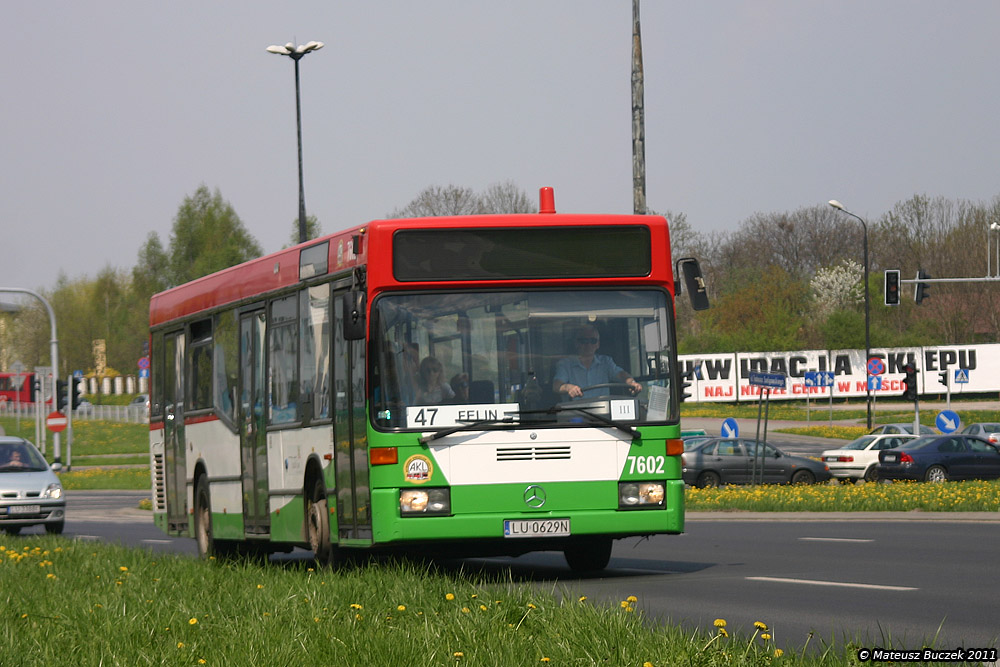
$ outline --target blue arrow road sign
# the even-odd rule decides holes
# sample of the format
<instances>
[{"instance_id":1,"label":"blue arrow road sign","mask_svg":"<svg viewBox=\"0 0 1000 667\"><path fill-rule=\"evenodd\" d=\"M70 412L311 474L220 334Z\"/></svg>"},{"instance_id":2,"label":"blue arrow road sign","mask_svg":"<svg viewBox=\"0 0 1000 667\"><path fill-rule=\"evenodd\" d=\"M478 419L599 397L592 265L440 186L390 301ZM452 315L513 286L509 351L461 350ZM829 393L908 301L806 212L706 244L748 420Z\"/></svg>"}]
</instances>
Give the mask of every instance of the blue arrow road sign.
<instances>
[{"instance_id":1,"label":"blue arrow road sign","mask_svg":"<svg viewBox=\"0 0 1000 667\"><path fill-rule=\"evenodd\" d=\"M833 372L827 371L807 371L804 377L806 387L822 387L833 386L834 382L834 376Z\"/></svg>"},{"instance_id":2,"label":"blue arrow road sign","mask_svg":"<svg viewBox=\"0 0 1000 667\"><path fill-rule=\"evenodd\" d=\"M721 429L721 435L725 438L737 438L739 435L739 427L735 418L727 418L723 423Z\"/></svg>"},{"instance_id":3,"label":"blue arrow road sign","mask_svg":"<svg viewBox=\"0 0 1000 667\"><path fill-rule=\"evenodd\" d=\"M957 413L951 410L943 410L936 416L936 427L943 433L951 433L957 430L960 425L961 421Z\"/></svg>"},{"instance_id":4,"label":"blue arrow road sign","mask_svg":"<svg viewBox=\"0 0 1000 667\"><path fill-rule=\"evenodd\" d=\"M869 390L873 391L877 391L882 389L882 377L879 375L872 375L868 377L868 386Z\"/></svg>"}]
</instances>

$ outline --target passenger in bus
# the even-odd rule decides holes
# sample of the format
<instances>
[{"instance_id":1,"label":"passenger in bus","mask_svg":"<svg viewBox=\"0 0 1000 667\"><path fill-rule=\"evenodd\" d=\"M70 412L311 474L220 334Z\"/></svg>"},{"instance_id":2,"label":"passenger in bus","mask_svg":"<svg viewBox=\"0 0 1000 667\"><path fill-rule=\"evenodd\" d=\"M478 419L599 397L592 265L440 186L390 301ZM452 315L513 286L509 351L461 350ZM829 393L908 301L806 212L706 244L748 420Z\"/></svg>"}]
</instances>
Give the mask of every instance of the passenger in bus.
<instances>
[{"instance_id":1,"label":"passenger in bus","mask_svg":"<svg viewBox=\"0 0 1000 667\"><path fill-rule=\"evenodd\" d=\"M469 390L469 375L466 373L459 373L451 378L450 385L454 393L454 402L458 404L470 403Z\"/></svg>"},{"instance_id":2,"label":"passenger in bus","mask_svg":"<svg viewBox=\"0 0 1000 667\"><path fill-rule=\"evenodd\" d=\"M443 367L440 361L433 357L427 356L420 362L417 383L416 405L438 404L450 401L455 397L455 393L444 377Z\"/></svg>"},{"instance_id":3,"label":"passenger in bus","mask_svg":"<svg viewBox=\"0 0 1000 667\"><path fill-rule=\"evenodd\" d=\"M577 330L575 340L576 354L561 359L557 362L554 375L553 388L556 392L567 394L571 399L610 394L606 387L584 391L583 389L590 386L609 383L622 383L627 385L632 394L640 393L642 387L629 373L617 365L610 356L596 354L600 344L600 335L597 327L592 324L585 324Z\"/></svg>"}]
</instances>

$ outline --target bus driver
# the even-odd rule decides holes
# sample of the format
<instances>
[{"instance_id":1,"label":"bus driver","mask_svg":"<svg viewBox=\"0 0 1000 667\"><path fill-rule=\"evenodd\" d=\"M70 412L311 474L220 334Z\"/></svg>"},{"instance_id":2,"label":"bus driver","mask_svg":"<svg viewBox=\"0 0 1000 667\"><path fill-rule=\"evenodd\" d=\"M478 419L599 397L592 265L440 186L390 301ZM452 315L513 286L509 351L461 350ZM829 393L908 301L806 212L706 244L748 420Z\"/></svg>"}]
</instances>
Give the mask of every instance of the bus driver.
<instances>
[{"instance_id":1,"label":"bus driver","mask_svg":"<svg viewBox=\"0 0 1000 667\"><path fill-rule=\"evenodd\" d=\"M576 355L563 358L556 364L553 387L556 392L566 393L571 399L585 397L583 388L595 385L618 382L626 384L633 395L641 391L642 385L635 381L628 372L618 366L610 356L596 354L600 344L599 330L592 324L585 324L576 331ZM605 390L596 389L585 392L587 396L607 394Z\"/></svg>"}]
</instances>

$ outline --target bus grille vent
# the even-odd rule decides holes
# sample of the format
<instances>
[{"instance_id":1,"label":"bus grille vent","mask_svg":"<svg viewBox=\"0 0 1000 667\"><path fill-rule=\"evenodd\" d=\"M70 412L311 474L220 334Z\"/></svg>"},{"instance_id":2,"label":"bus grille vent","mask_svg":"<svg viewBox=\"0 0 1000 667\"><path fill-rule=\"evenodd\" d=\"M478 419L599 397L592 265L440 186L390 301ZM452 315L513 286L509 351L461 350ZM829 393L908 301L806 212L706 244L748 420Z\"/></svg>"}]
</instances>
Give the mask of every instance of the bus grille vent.
<instances>
[{"instance_id":1,"label":"bus grille vent","mask_svg":"<svg viewBox=\"0 0 1000 667\"><path fill-rule=\"evenodd\" d=\"M571 446L565 445L566 446L514 447L503 447L497 448L497 462L512 461L555 460L571 460Z\"/></svg>"},{"instance_id":2,"label":"bus grille vent","mask_svg":"<svg viewBox=\"0 0 1000 667\"><path fill-rule=\"evenodd\" d=\"M155 505L154 509L163 512L166 508L165 475L164 454L154 454L153 458L155 487L153 500Z\"/></svg>"}]
</instances>

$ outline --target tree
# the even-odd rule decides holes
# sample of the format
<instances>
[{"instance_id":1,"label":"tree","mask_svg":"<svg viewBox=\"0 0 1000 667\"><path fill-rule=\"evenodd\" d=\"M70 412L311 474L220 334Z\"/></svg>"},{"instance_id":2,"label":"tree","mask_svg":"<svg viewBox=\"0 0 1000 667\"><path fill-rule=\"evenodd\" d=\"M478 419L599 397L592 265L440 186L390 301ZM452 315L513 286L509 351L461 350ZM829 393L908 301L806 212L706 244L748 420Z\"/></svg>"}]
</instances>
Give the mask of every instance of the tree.
<instances>
[{"instance_id":1,"label":"tree","mask_svg":"<svg viewBox=\"0 0 1000 667\"><path fill-rule=\"evenodd\" d=\"M169 257L169 284L174 285L181 284L262 255L263 249L247 230L231 205L223 199L218 189L211 194L206 186L201 185L193 196L185 198L177 213L170 238Z\"/></svg>"},{"instance_id":2,"label":"tree","mask_svg":"<svg viewBox=\"0 0 1000 667\"><path fill-rule=\"evenodd\" d=\"M482 212L499 214L536 213L538 209L534 202L525 192L521 190L511 181L500 182L489 186L480 197Z\"/></svg>"},{"instance_id":3,"label":"tree","mask_svg":"<svg viewBox=\"0 0 1000 667\"><path fill-rule=\"evenodd\" d=\"M537 213L537 208L531 198L511 181L506 181L490 185L481 195L469 188L450 185L445 187L437 186L429 186L419 193L412 201L402 208L394 210L388 217L394 218L409 217L429 217L442 216L517 213Z\"/></svg>"},{"instance_id":4,"label":"tree","mask_svg":"<svg viewBox=\"0 0 1000 667\"><path fill-rule=\"evenodd\" d=\"M472 189L450 185L445 187L437 186L429 186L419 193L409 204L392 212L388 217L397 218L464 215L475 215L484 213L481 200Z\"/></svg>"},{"instance_id":5,"label":"tree","mask_svg":"<svg viewBox=\"0 0 1000 667\"><path fill-rule=\"evenodd\" d=\"M319 221L314 215L307 215L306 220L306 241L315 239L323 234ZM297 217L293 222L289 239L289 243L286 247L290 247L299 244L299 226Z\"/></svg>"},{"instance_id":6,"label":"tree","mask_svg":"<svg viewBox=\"0 0 1000 667\"><path fill-rule=\"evenodd\" d=\"M864 299L863 276L863 265L850 259L846 259L836 266L820 268L810 282L814 303L814 314L821 319L825 318L834 312L863 303Z\"/></svg>"}]
</instances>

